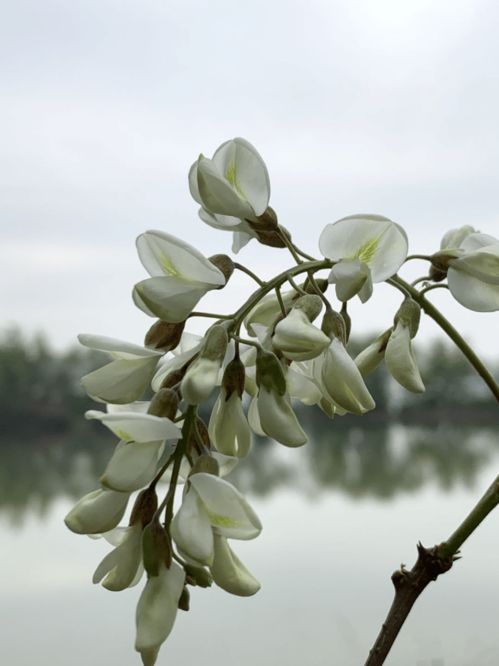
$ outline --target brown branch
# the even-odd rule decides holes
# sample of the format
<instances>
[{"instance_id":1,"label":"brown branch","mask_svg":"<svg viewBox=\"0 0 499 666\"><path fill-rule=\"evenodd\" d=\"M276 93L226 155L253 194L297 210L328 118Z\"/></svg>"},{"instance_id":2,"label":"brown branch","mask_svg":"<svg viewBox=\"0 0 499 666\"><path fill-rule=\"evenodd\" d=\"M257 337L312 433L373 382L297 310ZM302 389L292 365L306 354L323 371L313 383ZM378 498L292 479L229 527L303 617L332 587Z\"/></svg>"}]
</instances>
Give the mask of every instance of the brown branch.
<instances>
[{"instance_id":1,"label":"brown branch","mask_svg":"<svg viewBox=\"0 0 499 666\"><path fill-rule=\"evenodd\" d=\"M453 533L448 540L432 548L428 549L418 544L418 559L411 570L407 570L403 566L392 575L391 579L395 588L395 595L390 609L364 666L381 666L384 662L408 615L417 599L427 586L452 567L454 561L458 559L459 548L485 518L499 503L499 475L469 514Z\"/></svg>"}]
</instances>

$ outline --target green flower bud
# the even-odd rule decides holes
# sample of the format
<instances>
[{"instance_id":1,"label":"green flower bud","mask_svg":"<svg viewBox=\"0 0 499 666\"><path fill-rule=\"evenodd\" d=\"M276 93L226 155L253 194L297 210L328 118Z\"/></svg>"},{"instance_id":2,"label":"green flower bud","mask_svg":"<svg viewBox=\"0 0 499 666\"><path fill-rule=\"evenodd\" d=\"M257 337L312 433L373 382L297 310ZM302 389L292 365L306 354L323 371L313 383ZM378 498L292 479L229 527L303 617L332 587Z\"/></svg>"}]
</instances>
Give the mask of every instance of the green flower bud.
<instances>
[{"instance_id":1,"label":"green flower bud","mask_svg":"<svg viewBox=\"0 0 499 666\"><path fill-rule=\"evenodd\" d=\"M215 476L219 476L219 465L217 461L211 455L207 454L202 454L195 461L189 474L189 476L199 473L205 473L210 474Z\"/></svg>"},{"instance_id":2,"label":"green flower bud","mask_svg":"<svg viewBox=\"0 0 499 666\"><path fill-rule=\"evenodd\" d=\"M204 568L200 567L190 564L185 564L184 567L187 576L191 579L192 583L190 584L196 585L200 587L205 588L211 587L213 582L213 578L210 572Z\"/></svg>"},{"instance_id":3,"label":"green flower bud","mask_svg":"<svg viewBox=\"0 0 499 666\"><path fill-rule=\"evenodd\" d=\"M142 540L143 558L144 568L149 576L158 576L161 568L161 564L164 563L168 569L171 565L172 559L172 551L170 541L167 533L165 529L161 524L158 517L157 517L144 528Z\"/></svg>"},{"instance_id":4,"label":"green flower bud","mask_svg":"<svg viewBox=\"0 0 499 666\"><path fill-rule=\"evenodd\" d=\"M337 338L344 344L346 344L347 337L345 321L341 314L331 309L328 309L325 314L322 323L322 330L330 339Z\"/></svg>"},{"instance_id":5,"label":"green flower bud","mask_svg":"<svg viewBox=\"0 0 499 666\"><path fill-rule=\"evenodd\" d=\"M234 263L231 258L227 255L223 254L217 254L209 257L209 261L214 265L221 271L225 278L225 285L221 285L219 288L223 288L227 283L229 279L232 275L234 270Z\"/></svg>"},{"instance_id":6,"label":"green flower bud","mask_svg":"<svg viewBox=\"0 0 499 666\"><path fill-rule=\"evenodd\" d=\"M177 347L180 341L185 325L185 321L178 323L171 323L159 320L151 326L145 337L145 346L151 348L167 352Z\"/></svg>"},{"instance_id":7,"label":"green flower bud","mask_svg":"<svg viewBox=\"0 0 499 666\"><path fill-rule=\"evenodd\" d=\"M189 611L190 607L190 594L188 588L184 586L184 587L178 602L178 608L181 610L185 611Z\"/></svg>"},{"instance_id":8,"label":"green flower bud","mask_svg":"<svg viewBox=\"0 0 499 666\"><path fill-rule=\"evenodd\" d=\"M258 387L263 386L269 391L275 391L279 396L284 396L286 392L286 381L282 367L276 355L270 352L266 352L262 350L258 350L256 362L256 380Z\"/></svg>"},{"instance_id":9,"label":"green flower bud","mask_svg":"<svg viewBox=\"0 0 499 666\"><path fill-rule=\"evenodd\" d=\"M306 315L310 322L313 322L317 317L319 315L323 305L321 298L317 295L311 294L307 294L307 295L299 297L293 304L292 308L298 310L302 310Z\"/></svg>"},{"instance_id":10,"label":"green flower bud","mask_svg":"<svg viewBox=\"0 0 499 666\"><path fill-rule=\"evenodd\" d=\"M140 492L133 507L129 523L130 526L140 523L144 526L150 523L157 509L158 504L157 500L157 496L154 488L147 488Z\"/></svg>"},{"instance_id":11,"label":"green flower bud","mask_svg":"<svg viewBox=\"0 0 499 666\"><path fill-rule=\"evenodd\" d=\"M236 392L240 398L244 392L245 378L245 368L243 363L238 356L237 356L228 364L224 372L222 383L222 386L226 392L225 400L227 401L234 392Z\"/></svg>"},{"instance_id":12,"label":"green flower bud","mask_svg":"<svg viewBox=\"0 0 499 666\"><path fill-rule=\"evenodd\" d=\"M154 396L151 401L148 410L148 414L161 417L166 417L172 420L175 418L177 411L179 400L177 392L169 388L161 388Z\"/></svg>"},{"instance_id":13,"label":"green flower bud","mask_svg":"<svg viewBox=\"0 0 499 666\"><path fill-rule=\"evenodd\" d=\"M220 362L224 358L228 344L228 336L226 326L222 324L215 324L207 331L202 350L200 352L199 357Z\"/></svg>"}]
</instances>

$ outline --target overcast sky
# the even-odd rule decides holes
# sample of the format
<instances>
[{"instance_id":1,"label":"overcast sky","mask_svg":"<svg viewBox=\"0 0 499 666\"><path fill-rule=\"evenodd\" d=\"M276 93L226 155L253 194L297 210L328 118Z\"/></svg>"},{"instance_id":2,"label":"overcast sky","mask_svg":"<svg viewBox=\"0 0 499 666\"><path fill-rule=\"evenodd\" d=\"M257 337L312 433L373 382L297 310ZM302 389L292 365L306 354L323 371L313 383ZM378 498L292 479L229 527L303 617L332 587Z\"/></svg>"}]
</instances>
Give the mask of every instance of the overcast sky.
<instances>
[{"instance_id":1,"label":"overcast sky","mask_svg":"<svg viewBox=\"0 0 499 666\"><path fill-rule=\"evenodd\" d=\"M208 255L230 250L230 234L210 229L198 220L187 186L187 170L200 151L209 156L223 140L242 135L257 147L269 167L272 187L271 203L300 246L317 255L317 238L325 224L358 211L383 214L400 223L408 232L413 252L432 253L446 230L466 223L499 237L499 42L497 35L499 4L492 0L411 0L203 1L18 0L1 3L0 170L0 246L2 327L15 322L27 331L44 330L56 348L70 344L80 331L100 333L140 342L151 320L133 306L129 295L134 282L147 277L135 254L134 239L142 230L158 228L180 236ZM484 355L497 358L499 314L475 314L460 308L443 289L431 296ZM400 297L382 284L366 307L353 307L355 330L381 330L389 324ZM290 263L285 252L251 243L237 258L266 276ZM206 302L218 311L231 311L253 286L242 277ZM422 340L438 335L433 322L422 324ZM419 266L410 266L405 274L412 276Z\"/></svg>"}]
</instances>

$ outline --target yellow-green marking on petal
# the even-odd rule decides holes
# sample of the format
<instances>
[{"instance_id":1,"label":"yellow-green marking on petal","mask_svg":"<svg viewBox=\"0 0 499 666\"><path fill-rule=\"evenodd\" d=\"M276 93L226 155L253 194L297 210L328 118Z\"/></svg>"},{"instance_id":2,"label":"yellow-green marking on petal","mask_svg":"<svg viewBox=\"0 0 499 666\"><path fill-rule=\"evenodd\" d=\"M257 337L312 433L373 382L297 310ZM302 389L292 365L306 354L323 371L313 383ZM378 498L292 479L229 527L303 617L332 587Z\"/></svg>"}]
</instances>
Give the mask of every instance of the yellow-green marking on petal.
<instances>
[{"instance_id":1,"label":"yellow-green marking on petal","mask_svg":"<svg viewBox=\"0 0 499 666\"><path fill-rule=\"evenodd\" d=\"M227 168L225 173L225 177L232 186L243 199L246 197L241 189L237 180L236 169L236 164L233 159L229 164Z\"/></svg>"},{"instance_id":2,"label":"yellow-green marking on petal","mask_svg":"<svg viewBox=\"0 0 499 666\"><path fill-rule=\"evenodd\" d=\"M213 526L218 527L238 527L238 521L226 516L224 516L210 512L208 512L210 522Z\"/></svg>"},{"instance_id":3,"label":"yellow-green marking on petal","mask_svg":"<svg viewBox=\"0 0 499 666\"><path fill-rule=\"evenodd\" d=\"M166 254L162 253L160 259L160 263L165 272L174 277L179 277L180 275L179 271L175 267L171 261L171 260Z\"/></svg>"}]
</instances>

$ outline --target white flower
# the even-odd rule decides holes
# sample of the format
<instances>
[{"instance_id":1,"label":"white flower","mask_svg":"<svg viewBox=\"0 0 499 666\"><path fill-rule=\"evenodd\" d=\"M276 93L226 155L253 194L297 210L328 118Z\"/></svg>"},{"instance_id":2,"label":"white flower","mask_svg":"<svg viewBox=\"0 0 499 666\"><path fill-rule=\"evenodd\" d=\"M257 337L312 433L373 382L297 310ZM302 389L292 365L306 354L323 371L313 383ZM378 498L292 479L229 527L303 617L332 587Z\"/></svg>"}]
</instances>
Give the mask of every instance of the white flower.
<instances>
[{"instance_id":1,"label":"white flower","mask_svg":"<svg viewBox=\"0 0 499 666\"><path fill-rule=\"evenodd\" d=\"M265 386L260 386L259 392L257 398L258 413L261 429L267 436L289 447L295 447L303 445L307 442L307 436L300 424L292 408L288 394L281 395L273 390L268 390Z\"/></svg>"},{"instance_id":2,"label":"white flower","mask_svg":"<svg viewBox=\"0 0 499 666\"><path fill-rule=\"evenodd\" d=\"M144 666L154 666L160 647L172 630L175 621L178 608L178 603L184 587L185 579L185 571L177 564L173 562L168 570L164 564L160 565L159 575L149 577L138 603L136 613L136 634L135 649L140 652Z\"/></svg>"},{"instance_id":3,"label":"white flower","mask_svg":"<svg viewBox=\"0 0 499 666\"><path fill-rule=\"evenodd\" d=\"M214 580L217 585L229 593L240 596L250 596L256 593L260 589L261 585L247 569L228 545L226 537L216 534L214 537L214 560L210 568Z\"/></svg>"},{"instance_id":4,"label":"white flower","mask_svg":"<svg viewBox=\"0 0 499 666\"><path fill-rule=\"evenodd\" d=\"M271 329L281 314L281 308L277 297L273 292L262 298L254 308L249 313L245 319L244 324L250 336L254 337L258 336L254 325L260 325ZM282 299L285 309L288 310L294 300L298 295L296 291L292 290L282 293Z\"/></svg>"},{"instance_id":5,"label":"white flower","mask_svg":"<svg viewBox=\"0 0 499 666\"><path fill-rule=\"evenodd\" d=\"M381 282L395 274L406 258L408 247L407 237L404 230L399 225L384 217L376 215L353 215L326 226L320 237L319 246L323 255L336 263L329 277L329 281L335 283L337 296L342 301L347 301L357 293L363 302L369 298L372 292L372 283Z\"/></svg>"},{"instance_id":6,"label":"white flower","mask_svg":"<svg viewBox=\"0 0 499 666\"><path fill-rule=\"evenodd\" d=\"M388 329L356 356L355 362L362 376L364 377L371 373L380 365L384 358L387 343L393 329Z\"/></svg>"},{"instance_id":7,"label":"white flower","mask_svg":"<svg viewBox=\"0 0 499 666\"><path fill-rule=\"evenodd\" d=\"M267 208L270 196L270 183L267 169L261 157L253 146L241 137L223 143L216 151L211 160L201 155L191 168L189 174L189 185L192 197L209 213L238 218L253 220L264 213ZM231 228L230 222L227 228Z\"/></svg>"},{"instance_id":8,"label":"white flower","mask_svg":"<svg viewBox=\"0 0 499 666\"><path fill-rule=\"evenodd\" d=\"M398 383L408 390L413 392L420 393L425 391L425 387L420 374L413 352L411 342L411 334L410 327L400 318L389 338L386 346L385 355L385 363L390 373Z\"/></svg>"},{"instance_id":9,"label":"white flower","mask_svg":"<svg viewBox=\"0 0 499 666\"><path fill-rule=\"evenodd\" d=\"M105 556L94 572L93 583L98 583L102 581L102 586L111 591L120 591L138 584L143 572L142 559L142 526L140 523L129 527L119 528L103 535L115 548Z\"/></svg>"},{"instance_id":10,"label":"white flower","mask_svg":"<svg viewBox=\"0 0 499 666\"><path fill-rule=\"evenodd\" d=\"M81 382L87 393L96 400L121 404L131 403L141 398L149 384L154 373L159 360L164 353L104 336L82 334L77 337L81 344L95 350L109 352L115 360L108 364L84 376Z\"/></svg>"},{"instance_id":11,"label":"white flower","mask_svg":"<svg viewBox=\"0 0 499 666\"><path fill-rule=\"evenodd\" d=\"M82 497L68 514L65 518L65 524L72 531L78 534L99 534L110 531L116 527L124 515L130 495L128 492L117 492L110 490L102 489L98 489Z\"/></svg>"},{"instance_id":12,"label":"white flower","mask_svg":"<svg viewBox=\"0 0 499 666\"><path fill-rule=\"evenodd\" d=\"M201 348L203 340L200 336L186 332L184 332L181 338L179 345L172 351L172 355L161 362L158 367L157 371L153 378L151 383L152 389L156 392L159 390L164 379L171 373L179 369L196 354Z\"/></svg>"},{"instance_id":13,"label":"white flower","mask_svg":"<svg viewBox=\"0 0 499 666\"><path fill-rule=\"evenodd\" d=\"M462 305L471 310L481 312L499 311L499 240L489 235L480 233L468 233L459 245L460 255L454 259L450 259L447 274L449 288L454 298Z\"/></svg>"},{"instance_id":14,"label":"white flower","mask_svg":"<svg viewBox=\"0 0 499 666\"><path fill-rule=\"evenodd\" d=\"M223 325L215 324L207 331L198 357L188 366L181 383L181 390L182 396L189 404L194 405L200 404L206 400L220 380L220 372L226 355L228 344L227 328Z\"/></svg>"},{"instance_id":15,"label":"white flower","mask_svg":"<svg viewBox=\"0 0 499 666\"><path fill-rule=\"evenodd\" d=\"M139 442L128 442L120 441L117 446L100 480L104 487L123 492L131 492L144 487L152 481L157 471L159 461L165 449L165 441Z\"/></svg>"},{"instance_id":16,"label":"white flower","mask_svg":"<svg viewBox=\"0 0 499 666\"><path fill-rule=\"evenodd\" d=\"M147 314L158 317L162 320L175 323L184 321L204 294L210 290L224 287L226 280L221 271L192 246L169 234L159 231L148 231L137 238L137 247L140 260L151 277L136 284L133 291L133 298L136 305Z\"/></svg>"},{"instance_id":17,"label":"white flower","mask_svg":"<svg viewBox=\"0 0 499 666\"><path fill-rule=\"evenodd\" d=\"M181 429L173 423L170 419L139 412L133 404L121 406L129 409L121 408L117 410L112 406L108 406L108 413L92 410L88 410L85 414L85 418L98 420L120 438L126 442L153 442L161 440L178 440L181 436Z\"/></svg>"},{"instance_id":18,"label":"white flower","mask_svg":"<svg viewBox=\"0 0 499 666\"><path fill-rule=\"evenodd\" d=\"M237 539L245 540L255 538L261 531L261 524L258 518L244 497L229 483L216 476L204 473L197 473L189 477L190 486L184 496L182 504L172 523L172 536L179 549L189 558L200 564L209 565L213 562L214 552L214 533Z\"/></svg>"},{"instance_id":19,"label":"white flower","mask_svg":"<svg viewBox=\"0 0 499 666\"><path fill-rule=\"evenodd\" d=\"M286 317L277 324L272 339L273 346L281 351L285 357L293 361L302 361L309 360L319 355L329 345L329 338L320 330L311 323L309 318L304 310L299 308L293 308Z\"/></svg>"},{"instance_id":20,"label":"white flower","mask_svg":"<svg viewBox=\"0 0 499 666\"><path fill-rule=\"evenodd\" d=\"M324 353L322 358L321 375L322 383L329 397L338 405L347 411L358 414L362 414L374 408L375 403L366 386L360 372L355 363L348 353L342 342L337 338L333 338L329 347Z\"/></svg>"},{"instance_id":21,"label":"white flower","mask_svg":"<svg viewBox=\"0 0 499 666\"><path fill-rule=\"evenodd\" d=\"M245 457L249 452L251 444L251 433L249 425L243 410L241 399L236 391L233 391L228 399L226 390L222 388L212 411L209 423L209 431L210 437L218 451L229 456Z\"/></svg>"}]
</instances>

